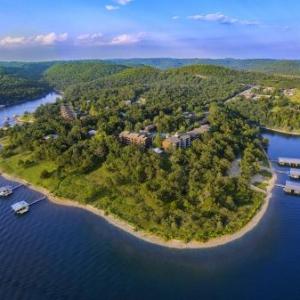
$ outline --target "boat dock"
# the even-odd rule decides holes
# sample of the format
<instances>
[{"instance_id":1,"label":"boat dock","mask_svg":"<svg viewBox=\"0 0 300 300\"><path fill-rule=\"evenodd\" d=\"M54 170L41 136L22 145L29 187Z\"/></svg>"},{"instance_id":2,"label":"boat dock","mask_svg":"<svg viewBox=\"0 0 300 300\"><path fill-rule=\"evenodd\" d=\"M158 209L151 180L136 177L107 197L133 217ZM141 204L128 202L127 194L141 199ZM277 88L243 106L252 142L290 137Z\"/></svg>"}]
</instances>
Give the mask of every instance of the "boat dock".
<instances>
[{"instance_id":1,"label":"boat dock","mask_svg":"<svg viewBox=\"0 0 300 300\"><path fill-rule=\"evenodd\" d=\"M24 184L20 184L18 185L10 188L13 190L13 191L23 186L24 186Z\"/></svg>"},{"instance_id":2,"label":"boat dock","mask_svg":"<svg viewBox=\"0 0 300 300\"><path fill-rule=\"evenodd\" d=\"M278 164L281 166L289 166L295 168L300 168L300 159L296 158L289 158L283 157L279 157L278 160Z\"/></svg>"},{"instance_id":3,"label":"boat dock","mask_svg":"<svg viewBox=\"0 0 300 300\"><path fill-rule=\"evenodd\" d=\"M300 183L291 181L286 181L286 186L285 184L284 190L286 193L294 195L299 195L300 197Z\"/></svg>"},{"instance_id":4,"label":"boat dock","mask_svg":"<svg viewBox=\"0 0 300 300\"><path fill-rule=\"evenodd\" d=\"M40 198L30 203L29 203L25 201L21 201L16 203L11 206L12 210L17 214L21 215L24 214L29 211L30 207L31 206L36 204L44 200L46 200L47 197L44 196Z\"/></svg>"}]
</instances>

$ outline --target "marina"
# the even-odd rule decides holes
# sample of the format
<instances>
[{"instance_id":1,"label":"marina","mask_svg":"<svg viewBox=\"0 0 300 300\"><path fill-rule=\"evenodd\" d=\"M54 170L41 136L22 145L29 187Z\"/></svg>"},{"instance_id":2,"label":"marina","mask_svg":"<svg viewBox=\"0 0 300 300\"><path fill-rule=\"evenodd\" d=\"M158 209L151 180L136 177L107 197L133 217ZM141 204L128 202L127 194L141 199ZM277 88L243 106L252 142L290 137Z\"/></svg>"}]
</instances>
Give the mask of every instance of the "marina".
<instances>
[{"instance_id":1,"label":"marina","mask_svg":"<svg viewBox=\"0 0 300 300\"><path fill-rule=\"evenodd\" d=\"M279 157L278 160L278 164L281 166L289 166L295 168L300 168L300 159L298 158L291 158L283 157Z\"/></svg>"}]
</instances>

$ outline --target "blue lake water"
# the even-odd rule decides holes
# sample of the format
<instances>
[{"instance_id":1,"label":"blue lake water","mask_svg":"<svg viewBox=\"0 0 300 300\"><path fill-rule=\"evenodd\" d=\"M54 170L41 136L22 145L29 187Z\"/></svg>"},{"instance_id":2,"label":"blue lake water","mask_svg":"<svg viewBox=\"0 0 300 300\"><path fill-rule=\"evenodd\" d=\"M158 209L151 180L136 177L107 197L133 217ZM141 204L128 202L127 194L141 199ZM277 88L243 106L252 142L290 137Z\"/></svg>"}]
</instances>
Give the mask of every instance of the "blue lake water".
<instances>
[{"instance_id":1,"label":"blue lake water","mask_svg":"<svg viewBox=\"0 0 300 300\"><path fill-rule=\"evenodd\" d=\"M50 103L54 103L57 99L61 97L60 95L54 92L35 100L30 101L26 101L20 104L13 105L2 108L0 108L0 127L3 127L7 121L10 125L16 124L15 123L15 121L14 116L19 115L21 115L27 112L31 113L35 111L40 105Z\"/></svg>"},{"instance_id":2,"label":"blue lake water","mask_svg":"<svg viewBox=\"0 0 300 300\"><path fill-rule=\"evenodd\" d=\"M21 186L10 198L0 200L0 299L54 300L59 299L69 300L110 299L300 299L300 197L286 196L280 188L275 188L269 209L262 221L256 228L241 239L225 246L204 250L177 250L167 249L141 241L113 227L97 216L80 209L55 205L46 200L32 206L29 213L21 217L14 216L9 205L21 200L33 201L39 198L39 194ZM265 134L270 140L269 154L272 159L282 156L300 156L300 138L273 134ZM278 181L283 184L287 176L280 173ZM7 182L0 177L0 185Z\"/></svg>"}]
</instances>

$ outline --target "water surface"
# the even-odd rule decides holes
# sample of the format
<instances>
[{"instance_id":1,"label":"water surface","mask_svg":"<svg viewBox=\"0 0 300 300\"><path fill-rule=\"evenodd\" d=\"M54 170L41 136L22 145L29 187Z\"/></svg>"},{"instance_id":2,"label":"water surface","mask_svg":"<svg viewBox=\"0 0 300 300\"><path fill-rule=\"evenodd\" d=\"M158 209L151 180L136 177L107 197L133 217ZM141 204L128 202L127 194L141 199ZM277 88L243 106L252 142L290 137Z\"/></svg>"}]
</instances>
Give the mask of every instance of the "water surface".
<instances>
[{"instance_id":1,"label":"water surface","mask_svg":"<svg viewBox=\"0 0 300 300\"><path fill-rule=\"evenodd\" d=\"M280 188L275 188L269 209L262 221L255 229L239 240L218 248L202 250L177 250L167 249L141 241L110 225L100 218L82 209L59 206L51 203L46 200L33 206L28 214L18 218L11 212L10 205L20 200L33 201L41 196L37 193L22 187L6 200L0 200L0 299L26 299L30 300L57 299L83 300L96 299L300 299L300 197L286 196ZM300 156L300 138L273 134L265 134L270 140L269 154L272 159L282 156ZM284 183L287 175L279 174L278 182ZM0 177L0 185L7 181Z\"/></svg>"},{"instance_id":2,"label":"water surface","mask_svg":"<svg viewBox=\"0 0 300 300\"><path fill-rule=\"evenodd\" d=\"M0 108L0 127L2 127L7 123L11 125L15 125L15 116L19 116L24 114L26 112L33 113L40 105L50 103L54 103L57 99L61 97L58 93L52 92L45 96L35 100L28 101L24 100L21 104L17 104L9 106L2 108Z\"/></svg>"}]
</instances>

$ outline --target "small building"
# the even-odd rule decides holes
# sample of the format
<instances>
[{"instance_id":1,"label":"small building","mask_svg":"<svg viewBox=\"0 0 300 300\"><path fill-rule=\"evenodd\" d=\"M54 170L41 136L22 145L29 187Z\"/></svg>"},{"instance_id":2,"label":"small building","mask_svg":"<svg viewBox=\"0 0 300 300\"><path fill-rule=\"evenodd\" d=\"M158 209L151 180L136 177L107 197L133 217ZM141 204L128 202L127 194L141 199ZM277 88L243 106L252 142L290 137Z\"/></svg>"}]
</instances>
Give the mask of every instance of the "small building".
<instances>
[{"instance_id":1,"label":"small building","mask_svg":"<svg viewBox=\"0 0 300 300\"><path fill-rule=\"evenodd\" d=\"M129 106L133 103L132 102L131 100L125 100L127 101L123 101L124 105Z\"/></svg>"},{"instance_id":2,"label":"small building","mask_svg":"<svg viewBox=\"0 0 300 300\"><path fill-rule=\"evenodd\" d=\"M26 201L22 201L17 203L16 203L11 206L11 207L16 214L23 214L29 211L29 205Z\"/></svg>"},{"instance_id":3,"label":"small building","mask_svg":"<svg viewBox=\"0 0 300 300\"><path fill-rule=\"evenodd\" d=\"M289 175L291 178L296 179L300 179L300 169L291 169Z\"/></svg>"},{"instance_id":4,"label":"small building","mask_svg":"<svg viewBox=\"0 0 300 300\"><path fill-rule=\"evenodd\" d=\"M210 130L210 126L206 124L207 125L203 125L198 128L196 128L191 131L187 132L188 135L190 135L191 139L194 140L198 138L203 134L209 131Z\"/></svg>"},{"instance_id":5,"label":"small building","mask_svg":"<svg viewBox=\"0 0 300 300\"><path fill-rule=\"evenodd\" d=\"M288 166L296 168L300 168L300 159L295 158L291 158L282 157L278 158L278 164L281 166Z\"/></svg>"},{"instance_id":6,"label":"small building","mask_svg":"<svg viewBox=\"0 0 300 300\"><path fill-rule=\"evenodd\" d=\"M164 151L160 148L152 148L152 151L155 153L160 155L164 153Z\"/></svg>"},{"instance_id":7,"label":"small building","mask_svg":"<svg viewBox=\"0 0 300 300\"><path fill-rule=\"evenodd\" d=\"M284 191L289 194L296 195L300 195L300 183L298 183L290 181L286 181L286 184L284 188Z\"/></svg>"},{"instance_id":8,"label":"small building","mask_svg":"<svg viewBox=\"0 0 300 300\"><path fill-rule=\"evenodd\" d=\"M148 136L144 134L140 133L125 131L124 131L120 133L119 138L121 142L122 143L126 145L134 144L137 145L142 146L146 148L150 147L152 143L152 139Z\"/></svg>"},{"instance_id":9,"label":"small building","mask_svg":"<svg viewBox=\"0 0 300 300\"><path fill-rule=\"evenodd\" d=\"M96 135L97 133L97 131L95 130L89 130L88 133L89 137L90 135L91 137Z\"/></svg>"},{"instance_id":10,"label":"small building","mask_svg":"<svg viewBox=\"0 0 300 300\"><path fill-rule=\"evenodd\" d=\"M76 119L77 118L77 114L74 111L73 107L70 105L63 105L60 107L60 111L62 118L68 121L72 121Z\"/></svg>"},{"instance_id":11,"label":"small building","mask_svg":"<svg viewBox=\"0 0 300 300\"><path fill-rule=\"evenodd\" d=\"M47 141L48 140L54 140L58 138L59 136L56 134L50 134L46 136L43 138L43 139Z\"/></svg>"}]
</instances>

